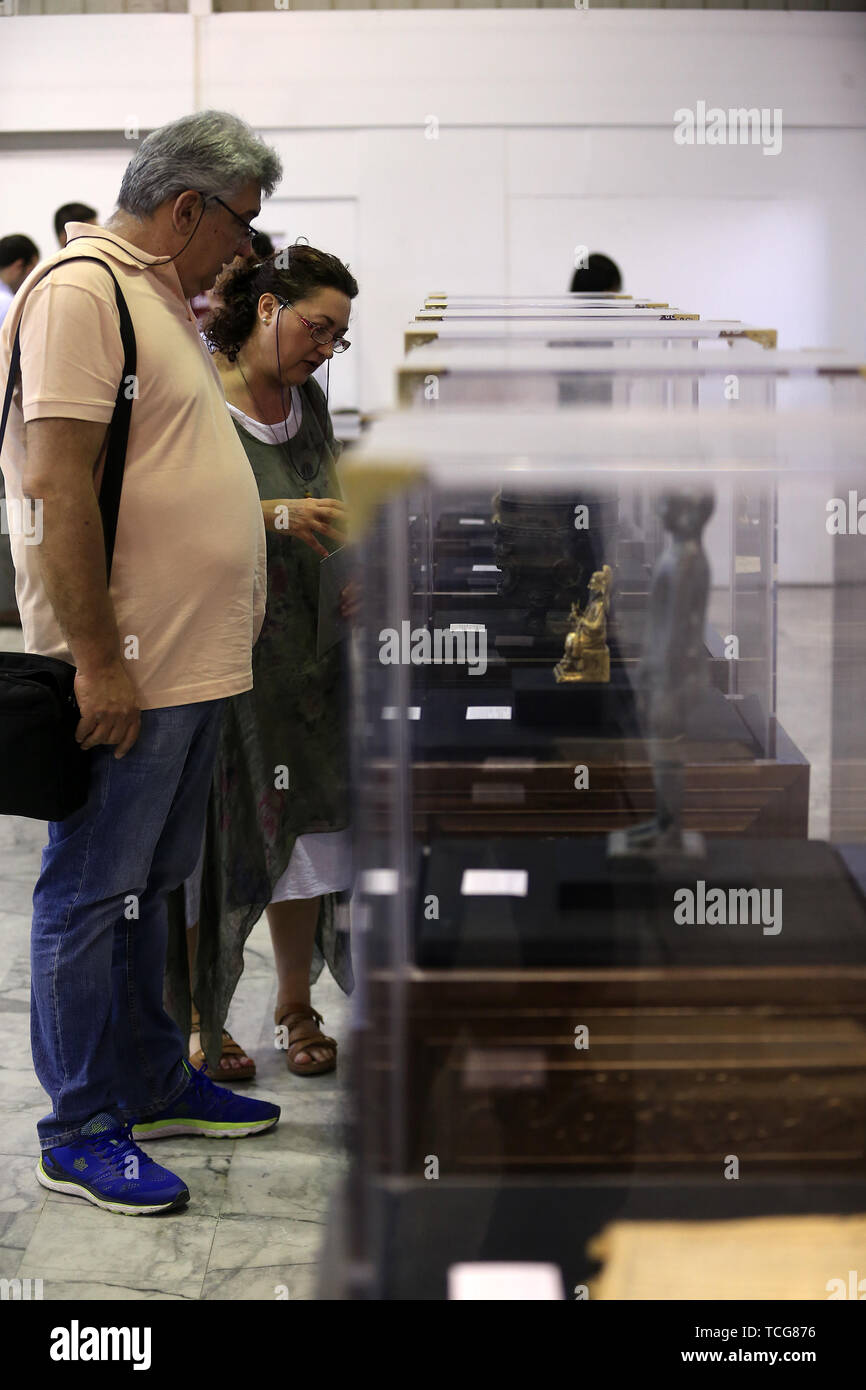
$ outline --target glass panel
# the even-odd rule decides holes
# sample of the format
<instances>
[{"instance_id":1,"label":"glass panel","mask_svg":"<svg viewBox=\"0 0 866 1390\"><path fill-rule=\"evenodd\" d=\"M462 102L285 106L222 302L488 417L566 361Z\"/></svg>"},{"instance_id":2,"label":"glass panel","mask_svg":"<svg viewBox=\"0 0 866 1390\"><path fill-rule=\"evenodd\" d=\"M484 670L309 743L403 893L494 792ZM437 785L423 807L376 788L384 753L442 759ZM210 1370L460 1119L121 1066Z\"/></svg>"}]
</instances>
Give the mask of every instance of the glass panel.
<instances>
[{"instance_id":1,"label":"glass panel","mask_svg":"<svg viewBox=\"0 0 866 1390\"><path fill-rule=\"evenodd\" d=\"M357 834L363 877L363 984L356 1014L358 1071L351 1227L372 1297L444 1297L449 1268L464 1261L549 1258L569 1289L592 1282L591 1242L605 1227L622 1238L624 1220L692 1219L845 1208L862 1170L865 1054L860 1018L866 996L863 593L866 575L856 478L863 462L862 410L825 412L776 403L776 412L650 410L413 408L381 421L343 465L351 504L371 516L358 539L366 612L355 642ZM779 500L803 496L802 543L832 549L832 585L779 589ZM762 1179L735 1189L723 1175L733 1158ZM825 769L824 789L810 799L811 763ZM827 693L819 714L811 693L819 676ZM597 577L611 566L609 609ZM715 510L702 524L700 496L709 493Z\"/></svg>"}]
</instances>

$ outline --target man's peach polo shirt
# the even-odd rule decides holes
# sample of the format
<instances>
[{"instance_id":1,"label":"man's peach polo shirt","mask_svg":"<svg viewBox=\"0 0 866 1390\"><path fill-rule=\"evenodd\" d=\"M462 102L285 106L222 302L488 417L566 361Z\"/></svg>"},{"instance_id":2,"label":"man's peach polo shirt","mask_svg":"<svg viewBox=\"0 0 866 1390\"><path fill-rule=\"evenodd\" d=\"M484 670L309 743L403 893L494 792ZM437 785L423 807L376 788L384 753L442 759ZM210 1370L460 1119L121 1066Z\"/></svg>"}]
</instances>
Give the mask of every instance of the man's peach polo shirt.
<instances>
[{"instance_id":1,"label":"man's peach polo shirt","mask_svg":"<svg viewBox=\"0 0 866 1390\"><path fill-rule=\"evenodd\" d=\"M15 331L21 319L21 385L16 387L1 460L8 499L22 499L23 422L52 416L104 423L111 419L124 364L112 278L96 264L63 262L77 253L102 257L115 273L129 308L138 347L131 423L110 588L122 645L143 710L188 704L234 695L252 689L251 650L263 624L266 595L266 544L262 510L254 476L226 406L219 376L201 338L173 264L163 264L103 228L71 223L68 248L38 267L19 290L0 333L0 382L5 383ZM40 581L39 544L27 544L23 534L11 535L25 650L72 662L71 654ZM45 280L36 283L48 263L57 266ZM102 456L95 469L95 485L101 484Z\"/></svg>"}]
</instances>

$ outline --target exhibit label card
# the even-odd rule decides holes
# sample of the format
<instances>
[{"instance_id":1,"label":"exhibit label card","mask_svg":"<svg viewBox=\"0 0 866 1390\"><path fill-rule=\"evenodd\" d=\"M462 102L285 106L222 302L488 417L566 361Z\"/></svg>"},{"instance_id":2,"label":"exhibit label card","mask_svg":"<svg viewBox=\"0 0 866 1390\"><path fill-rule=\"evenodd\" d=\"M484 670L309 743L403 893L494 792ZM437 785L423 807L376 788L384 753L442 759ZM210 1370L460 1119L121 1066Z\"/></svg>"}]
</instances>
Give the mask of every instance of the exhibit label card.
<instances>
[{"instance_id":1,"label":"exhibit label card","mask_svg":"<svg viewBox=\"0 0 866 1390\"><path fill-rule=\"evenodd\" d=\"M528 870L507 870L465 869L463 875L461 885L461 894L467 896L511 896L526 897L528 889Z\"/></svg>"},{"instance_id":2,"label":"exhibit label card","mask_svg":"<svg viewBox=\"0 0 866 1390\"><path fill-rule=\"evenodd\" d=\"M370 895L390 895L397 892L398 884L398 878L397 871L389 868L365 870L362 875L361 887L363 892Z\"/></svg>"},{"instance_id":3,"label":"exhibit label card","mask_svg":"<svg viewBox=\"0 0 866 1390\"><path fill-rule=\"evenodd\" d=\"M448 1270L447 1301L518 1301L565 1300L563 1276L558 1266L538 1263L503 1263L490 1261L483 1263L463 1263L450 1266Z\"/></svg>"}]
</instances>

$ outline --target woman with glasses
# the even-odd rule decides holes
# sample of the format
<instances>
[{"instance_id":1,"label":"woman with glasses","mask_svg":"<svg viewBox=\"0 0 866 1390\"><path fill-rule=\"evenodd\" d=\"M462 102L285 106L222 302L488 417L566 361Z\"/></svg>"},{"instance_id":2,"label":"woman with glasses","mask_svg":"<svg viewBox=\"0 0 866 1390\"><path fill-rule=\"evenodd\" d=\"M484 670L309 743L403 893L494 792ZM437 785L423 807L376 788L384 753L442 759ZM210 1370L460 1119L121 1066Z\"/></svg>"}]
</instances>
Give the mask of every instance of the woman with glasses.
<instances>
[{"instance_id":1,"label":"woman with glasses","mask_svg":"<svg viewBox=\"0 0 866 1390\"><path fill-rule=\"evenodd\" d=\"M348 269L336 258L307 245L294 245L260 262L234 262L215 285L219 306L204 324L230 412L258 483L267 534L268 586L266 621L252 657L254 689L227 701L210 798L201 871L185 888L192 1001L191 1061L202 1065L201 1037L212 1063L208 1075L230 1081L252 1077L256 1065L222 1027L241 972L245 937L266 910L273 945L278 982L276 1022L290 1071L303 1076L332 1071L336 1064L336 1042L320 1031L321 1016L310 1005L310 983L326 964L346 993L352 986L348 933L336 926L352 883L348 818L348 699L343 643L317 656L319 564L344 541L345 513L335 469L340 446L335 443L325 394L311 376L324 363L350 346L344 335L358 285ZM341 598L345 616L355 611L350 585ZM169 1000L184 997L169 968Z\"/></svg>"}]
</instances>

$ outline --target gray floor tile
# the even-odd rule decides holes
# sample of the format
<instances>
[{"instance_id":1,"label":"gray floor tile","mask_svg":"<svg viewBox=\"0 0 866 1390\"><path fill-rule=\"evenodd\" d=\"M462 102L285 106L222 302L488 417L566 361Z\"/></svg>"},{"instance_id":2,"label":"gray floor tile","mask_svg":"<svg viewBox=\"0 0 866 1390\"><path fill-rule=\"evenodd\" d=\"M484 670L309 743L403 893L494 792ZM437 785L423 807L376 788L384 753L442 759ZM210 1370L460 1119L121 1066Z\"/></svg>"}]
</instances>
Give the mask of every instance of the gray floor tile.
<instances>
[{"instance_id":1,"label":"gray floor tile","mask_svg":"<svg viewBox=\"0 0 866 1390\"><path fill-rule=\"evenodd\" d=\"M47 1193L36 1183L33 1173L36 1159L34 1153L23 1155L5 1153L0 1156L0 1277L11 1278L16 1276L25 1251L31 1240Z\"/></svg>"},{"instance_id":2,"label":"gray floor tile","mask_svg":"<svg viewBox=\"0 0 866 1390\"><path fill-rule=\"evenodd\" d=\"M164 1291L150 1287L138 1288L118 1283L64 1280L52 1276L43 1280L43 1301L56 1301L72 1303L83 1301L198 1301L198 1283L191 1285L197 1292L184 1294Z\"/></svg>"},{"instance_id":3,"label":"gray floor tile","mask_svg":"<svg viewBox=\"0 0 866 1390\"><path fill-rule=\"evenodd\" d=\"M191 1209L150 1218L126 1217L102 1211L76 1197L52 1196L44 1205L18 1271L18 1277L41 1277L45 1280L104 1285L191 1297L199 1295L217 1223L215 1216L194 1215Z\"/></svg>"},{"instance_id":4,"label":"gray floor tile","mask_svg":"<svg viewBox=\"0 0 866 1390\"><path fill-rule=\"evenodd\" d=\"M41 864L41 851L23 850L21 846L4 846L0 851L0 878L5 885L7 878L30 885L31 891L35 884Z\"/></svg>"},{"instance_id":5,"label":"gray floor tile","mask_svg":"<svg viewBox=\"0 0 866 1390\"><path fill-rule=\"evenodd\" d=\"M5 1264L6 1257L15 1254L17 1263L32 1238L43 1203L39 1200L39 1204L27 1210L0 1212L0 1263L5 1274L10 1273ZM44 1196L48 1195L32 1180L32 1185ZM34 1160L29 1160L28 1165L31 1176L34 1165Z\"/></svg>"},{"instance_id":6,"label":"gray floor tile","mask_svg":"<svg viewBox=\"0 0 866 1390\"><path fill-rule=\"evenodd\" d=\"M0 991L12 999L30 1001L30 952L29 948L30 918L21 914L0 914ZM11 1005L9 1012L17 1011ZM28 1029L25 1023L24 1033Z\"/></svg>"},{"instance_id":7,"label":"gray floor tile","mask_svg":"<svg viewBox=\"0 0 866 1390\"><path fill-rule=\"evenodd\" d=\"M287 1267L283 1265L263 1268L245 1268L230 1270L209 1270L204 1283L202 1298L208 1300L252 1301L285 1300L315 1300L318 1276L316 1264L298 1264Z\"/></svg>"},{"instance_id":8,"label":"gray floor tile","mask_svg":"<svg viewBox=\"0 0 866 1390\"><path fill-rule=\"evenodd\" d=\"M310 1264L317 1259L324 1235L324 1225L320 1219L293 1219L284 1217L235 1215L220 1217L207 1265L207 1273L247 1269L276 1268L287 1271L294 1265Z\"/></svg>"},{"instance_id":9,"label":"gray floor tile","mask_svg":"<svg viewBox=\"0 0 866 1390\"><path fill-rule=\"evenodd\" d=\"M190 1193L189 1212L196 1217L218 1217L223 1207L227 1180L232 1160L231 1153L223 1151L215 1142L201 1140L197 1151L177 1155L167 1152L167 1140L155 1143L145 1150L154 1161L173 1172L183 1180ZM234 1143L230 1141L226 1148L232 1149Z\"/></svg>"},{"instance_id":10,"label":"gray floor tile","mask_svg":"<svg viewBox=\"0 0 866 1390\"><path fill-rule=\"evenodd\" d=\"M28 878L20 877L5 877L0 888L0 905L4 914L18 914L23 915L29 920L32 913L32 905L34 882Z\"/></svg>"},{"instance_id":11,"label":"gray floor tile","mask_svg":"<svg viewBox=\"0 0 866 1390\"><path fill-rule=\"evenodd\" d=\"M47 823L23 817L9 816L1 816L0 821L0 846L7 848L11 847L19 849L24 854L38 854L47 840Z\"/></svg>"},{"instance_id":12,"label":"gray floor tile","mask_svg":"<svg viewBox=\"0 0 866 1390\"><path fill-rule=\"evenodd\" d=\"M36 1182L33 1175L38 1149L30 1155L7 1153L0 1154L0 1223L7 1217L23 1212L40 1210L47 1194ZM0 1238L4 1243L11 1244L8 1234L9 1228L0 1224Z\"/></svg>"},{"instance_id":13,"label":"gray floor tile","mask_svg":"<svg viewBox=\"0 0 866 1390\"><path fill-rule=\"evenodd\" d=\"M4 1153L20 1156L28 1156L34 1163L39 1152L39 1146L36 1129L37 1121L50 1111L50 1102L35 1077L28 1059L27 1063L19 1069L4 1068L0 1074L0 1120L2 1124L2 1146ZM18 1025L24 1030L29 1029L27 1015L18 1015Z\"/></svg>"},{"instance_id":14,"label":"gray floor tile","mask_svg":"<svg viewBox=\"0 0 866 1390\"><path fill-rule=\"evenodd\" d=\"M237 1215L283 1216L305 1220L317 1220L326 1213L331 1192L346 1170L347 1163L343 1155L289 1151L260 1157L256 1151L239 1147L233 1158L223 1197L222 1216Z\"/></svg>"},{"instance_id":15,"label":"gray floor tile","mask_svg":"<svg viewBox=\"0 0 866 1390\"><path fill-rule=\"evenodd\" d=\"M52 1109L46 1097L40 1101L34 1102L4 1116L3 1144L6 1149L20 1156L32 1156L34 1164L39 1152L39 1144L36 1127L39 1120ZM1 1083L5 1089L5 1075Z\"/></svg>"},{"instance_id":16,"label":"gray floor tile","mask_svg":"<svg viewBox=\"0 0 866 1390\"><path fill-rule=\"evenodd\" d=\"M0 1088L5 1072L10 1069L25 1070L31 1062L31 1051L29 1035L29 994L23 1000L19 997L20 991L14 991L8 997L0 990L0 1064ZM4 1142L1 1135L0 1142Z\"/></svg>"}]
</instances>

